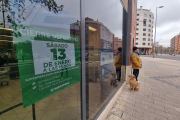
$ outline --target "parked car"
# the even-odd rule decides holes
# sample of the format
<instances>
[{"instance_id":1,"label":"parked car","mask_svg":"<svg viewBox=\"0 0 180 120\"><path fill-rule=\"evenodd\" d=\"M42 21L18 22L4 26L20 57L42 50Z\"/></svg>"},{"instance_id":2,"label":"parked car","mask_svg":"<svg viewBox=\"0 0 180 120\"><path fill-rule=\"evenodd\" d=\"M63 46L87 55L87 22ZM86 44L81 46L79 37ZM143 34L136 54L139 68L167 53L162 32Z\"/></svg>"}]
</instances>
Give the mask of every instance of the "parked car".
<instances>
[{"instance_id":1,"label":"parked car","mask_svg":"<svg viewBox=\"0 0 180 120\"><path fill-rule=\"evenodd\" d=\"M146 53L141 52L138 54L142 55L146 55Z\"/></svg>"}]
</instances>

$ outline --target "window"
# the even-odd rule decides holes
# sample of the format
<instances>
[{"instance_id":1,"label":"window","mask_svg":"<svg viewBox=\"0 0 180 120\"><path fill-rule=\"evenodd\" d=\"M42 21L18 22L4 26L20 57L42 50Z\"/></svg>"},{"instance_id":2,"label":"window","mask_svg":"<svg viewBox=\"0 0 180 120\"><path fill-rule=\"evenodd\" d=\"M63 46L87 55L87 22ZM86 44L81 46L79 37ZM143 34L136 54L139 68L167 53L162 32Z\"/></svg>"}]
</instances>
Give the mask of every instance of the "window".
<instances>
[{"instance_id":1,"label":"window","mask_svg":"<svg viewBox=\"0 0 180 120\"><path fill-rule=\"evenodd\" d=\"M150 23L149 26L150 27L151 27Z\"/></svg>"},{"instance_id":2,"label":"window","mask_svg":"<svg viewBox=\"0 0 180 120\"><path fill-rule=\"evenodd\" d=\"M136 15L139 16L139 14Z\"/></svg>"},{"instance_id":3,"label":"window","mask_svg":"<svg viewBox=\"0 0 180 120\"><path fill-rule=\"evenodd\" d=\"M151 20L148 21L151 22Z\"/></svg>"},{"instance_id":4,"label":"window","mask_svg":"<svg viewBox=\"0 0 180 120\"><path fill-rule=\"evenodd\" d=\"M137 23L136 25L138 26L140 24Z\"/></svg>"},{"instance_id":5,"label":"window","mask_svg":"<svg viewBox=\"0 0 180 120\"><path fill-rule=\"evenodd\" d=\"M0 26L0 35L6 35L6 40L2 41L3 40L1 36L0 41L1 50L0 56L4 56L2 52L3 47L3 51L8 53L8 55L4 60L0 60L0 120L8 112L9 116L8 120L11 120L10 116L13 115L17 118L13 111L21 108L22 111L18 111L26 116L22 119L32 119L31 114L29 117L28 113L32 111L36 114L36 119L40 119L38 116L40 115L42 120L48 119L58 118L64 120L73 119L81 119L81 107L80 105L82 101L87 102L81 98L81 84L81 70L79 65L73 64L74 68L70 70L71 72L79 74L70 74L69 67L65 67L68 69L62 69L62 67L57 70L53 68L54 64L50 68L54 69L42 69L46 71L39 71L40 66L39 68L36 64L31 66L27 64L19 65L20 61L17 61L17 56L22 55L19 50L14 48L20 44L20 49L23 54L22 61L30 61L36 63L35 61L32 61L32 55L39 55L39 53L43 53L37 61L37 62L42 62L41 59L48 60L48 62L55 62L53 58L57 58L62 59L66 58L70 59L72 57L68 55L76 56L77 55L81 55L76 49L80 50L80 41L74 41L73 50L74 48L73 55L71 49L68 49L70 46L66 49L61 49L67 51L60 51L65 53L68 51L69 53L57 56L57 53L60 49L49 49L51 48L43 49L38 49L43 47L43 43L42 46L38 46L37 41L31 45L31 37L20 33L21 38L26 37L26 42L22 39L16 38L19 36L13 36L12 32L16 33L16 31L9 29L5 29ZM50 23L49 18L55 21L59 21L59 14L54 14L56 6L61 6L66 5L68 13L78 19L72 21L72 17L61 18L63 19L64 24L73 23L80 19L80 10L76 9L72 9L71 2L72 4L73 0L65 1L58 2L58 0L54 1L52 6L52 1L46 0L46 5L50 5L48 10L40 1L31 0L30 4L33 5L33 8L24 8L29 5L29 1L25 1L22 3L16 0L13 5L21 5L23 4L22 8L15 6L14 7L8 3L4 3L4 8L6 9L4 18L11 15L9 9L9 5L14 15L13 22L20 23L23 29L31 29L30 32L33 36L35 34L33 30L42 28L42 24L43 20L38 18L36 14L40 16L49 15L45 20L46 25L46 29L41 29L38 35L43 35L48 32L47 36L56 38L54 35L60 33L59 32L59 27L55 26L55 22ZM58 35L56 39L65 39L62 40L64 44L70 44L66 39L70 37L67 36L79 36L80 32L79 27L75 24L69 24L69 28L61 27L62 37ZM22 104L22 94L23 96L23 102L26 107L33 103L42 105L42 106L46 112L44 115L34 110L33 111L31 109L27 110L21 106ZM31 84L22 84L19 82L23 79L29 80L33 78L33 86L29 87L30 88L24 87ZM89 96L95 92L91 92L95 85L91 88L88 86L89 90L87 95L90 101L93 101L93 97ZM91 45L91 39L87 41L85 45L88 50ZM61 99L57 98L62 93L67 96L68 101L66 102L65 96ZM70 113L69 109L73 107L73 111L79 110L78 114ZM102 102L98 101L103 107L104 105L103 101L112 96L105 96ZM35 21L28 27L26 27L31 20L34 15ZM41 104L47 104L47 103L42 100L48 99L48 108ZM56 114L51 114L52 108L57 109ZM8 28L11 26L11 23L4 23L5 27ZM52 40L44 37L44 43L50 41L52 42ZM62 105L67 108L62 111L58 105ZM56 100L61 100L57 102L50 97L56 95ZM24 69L28 69L29 75L26 75ZM43 11L39 11L39 7L40 3ZM0 18L3 18L2 11L0 11ZM102 93L100 89L98 89L98 93L103 94L107 93ZM76 8L80 8L80 4L76 4ZM86 32L87 38L91 33ZM48 55L52 55L52 59L49 59ZM21 92L21 89L20 85L21 85L24 92ZM96 73L89 76L97 76ZM32 94L28 96L26 98L28 92ZM60 118L60 115L63 111L63 116ZM99 111L99 108L93 110L95 111ZM39 73L34 73L37 69ZM99 95L97 99L102 99ZM51 31L54 34L50 36ZM50 52L45 52L44 50L48 50ZM40 26L33 26L33 24L38 25ZM86 85L91 86L88 82ZM22 15L15 16L20 13ZM66 91L70 91L67 95ZM35 48L32 53L32 48ZM80 56L79 56L78 61L80 60ZM85 23L84 21L83 25L84 27ZM85 26L88 28L88 24ZM1 44L5 42L5 45ZM73 65L70 62L69 65ZM31 69L32 66L35 69ZM37 39L33 37L32 39ZM89 51L85 53L90 53ZM95 115L99 113L96 112ZM89 110L86 111L89 113ZM26 17L24 16L26 13ZM53 45L57 45L56 43ZM87 65L87 69L89 69ZM2 84L2 80L4 81ZM8 63L7 65L6 60ZM16 106L17 108L13 107Z\"/></svg>"},{"instance_id":6,"label":"window","mask_svg":"<svg viewBox=\"0 0 180 120\"><path fill-rule=\"evenodd\" d=\"M148 16L151 18L151 15Z\"/></svg>"},{"instance_id":7,"label":"window","mask_svg":"<svg viewBox=\"0 0 180 120\"><path fill-rule=\"evenodd\" d=\"M146 28L143 28L143 31L146 31Z\"/></svg>"},{"instance_id":8,"label":"window","mask_svg":"<svg viewBox=\"0 0 180 120\"><path fill-rule=\"evenodd\" d=\"M138 35L138 33L135 34Z\"/></svg>"},{"instance_id":9,"label":"window","mask_svg":"<svg viewBox=\"0 0 180 120\"><path fill-rule=\"evenodd\" d=\"M135 39L138 40L138 38Z\"/></svg>"},{"instance_id":10,"label":"window","mask_svg":"<svg viewBox=\"0 0 180 120\"><path fill-rule=\"evenodd\" d=\"M139 29L140 28L136 28L137 32Z\"/></svg>"},{"instance_id":11,"label":"window","mask_svg":"<svg viewBox=\"0 0 180 120\"><path fill-rule=\"evenodd\" d=\"M138 43L135 44L138 45Z\"/></svg>"},{"instance_id":12,"label":"window","mask_svg":"<svg viewBox=\"0 0 180 120\"><path fill-rule=\"evenodd\" d=\"M147 35L150 37L150 34Z\"/></svg>"},{"instance_id":13,"label":"window","mask_svg":"<svg viewBox=\"0 0 180 120\"><path fill-rule=\"evenodd\" d=\"M146 38L143 38L143 41L146 41Z\"/></svg>"},{"instance_id":14,"label":"window","mask_svg":"<svg viewBox=\"0 0 180 120\"><path fill-rule=\"evenodd\" d=\"M144 14L144 17L147 17L147 14Z\"/></svg>"},{"instance_id":15,"label":"window","mask_svg":"<svg viewBox=\"0 0 180 120\"><path fill-rule=\"evenodd\" d=\"M150 38L148 38L148 41L150 41Z\"/></svg>"},{"instance_id":16,"label":"window","mask_svg":"<svg viewBox=\"0 0 180 120\"><path fill-rule=\"evenodd\" d=\"M142 43L142 45L146 45L146 43Z\"/></svg>"},{"instance_id":17,"label":"window","mask_svg":"<svg viewBox=\"0 0 180 120\"><path fill-rule=\"evenodd\" d=\"M143 36L146 36L146 33L143 33Z\"/></svg>"},{"instance_id":18,"label":"window","mask_svg":"<svg viewBox=\"0 0 180 120\"><path fill-rule=\"evenodd\" d=\"M136 20L139 21L139 19Z\"/></svg>"},{"instance_id":19,"label":"window","mask_svg":"<svg viewBox=\"0 0 180 120\"><path fill-rule=\"evenodd\" d=\"M148 43L148 46L150 46L150 43Z\"/></svg>"},{"instance_id":20,"label":"window","mask_svg":"<svg viewBox=\"0 0 180 120\"><path fill-rule=\"evenodd\" d=\"M151 32L150 28L148 31Z\"/></svg>"},{"instance_id":21,"label":"window","mask_svg":"<svg viewBox=\"0 0 180 120\"><path fill-rule=\"evenodd\" d=\"M143 25L146 26L146 23L147 19L143 19Z\"/></svg>"}]
</instances>

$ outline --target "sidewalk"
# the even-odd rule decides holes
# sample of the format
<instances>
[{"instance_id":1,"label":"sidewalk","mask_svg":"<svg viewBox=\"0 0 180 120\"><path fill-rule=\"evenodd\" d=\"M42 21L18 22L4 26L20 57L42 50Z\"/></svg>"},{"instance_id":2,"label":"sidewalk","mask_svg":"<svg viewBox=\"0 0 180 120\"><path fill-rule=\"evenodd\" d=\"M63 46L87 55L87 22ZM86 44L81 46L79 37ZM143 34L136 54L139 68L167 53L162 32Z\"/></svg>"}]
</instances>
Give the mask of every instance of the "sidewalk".
<instances>
[{"instance_id":1,"label":"sidewalk","mask_svg":"<svg viewBox=\"0 0 180 120\"><path fill-rule=\"evenodd\" d=\"M142 68L140 71L139 79L141 83L140 86L140 90L137 92L131 92L129 89L129 84L127 84L116 102L110 112L106 120L180 120L180 61L171 60L154 58L150 58L141 56L142 62Z\"/></svg>"}]
</instances>

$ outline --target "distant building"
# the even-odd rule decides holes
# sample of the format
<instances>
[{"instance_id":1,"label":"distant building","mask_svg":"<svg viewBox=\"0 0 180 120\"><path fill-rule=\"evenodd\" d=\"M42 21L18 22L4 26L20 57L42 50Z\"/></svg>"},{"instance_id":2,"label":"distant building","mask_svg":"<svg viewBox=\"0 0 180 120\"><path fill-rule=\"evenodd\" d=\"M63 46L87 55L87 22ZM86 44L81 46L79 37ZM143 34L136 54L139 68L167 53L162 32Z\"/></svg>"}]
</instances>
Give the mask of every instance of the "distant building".
<instances>
[{"instance_id":1,"label":"distant building","mask_svg":"<svg viewBox=\"0 0 180 120\"><path fill-rule=\"evenodd\" d=\"M94 21L93 19L87 17L86 19L85 17L85 34L86 46L86 50L88 50L89 54L99 54L102 52L100 51L107 52L113 52L114 36L114 35L107 27L97 20L98 21ZM71 24L71 28L70 33L74 35L80 36L80 31L79 22L78 22Z\"/></svg>"},{"instance_id":2,"label":"distant building","mask_svg":"<svg viewBox=\"0 0 180 120\"><path fill-rule=\"evenodd\" d=\"M95 21L92 19L87 17L85 20L86 22L86 40L88 40L89 44L88 43L90 50L91 53L98 53L101 51L99 50L104 51L108 51L108 52L113 50L114 36L114 34L104 25L100 22L96 21Z\"/></svg>"},{"instance_id":3,"label":"distant building","mask_svg":"<svg viewBox=\"0 0 180 120\"><path fill-rule=\"evenodd\" d=\"M119 37L114 37L114 47L113 51L115 55L118 51L117 49L120 47L122 47L122 39L118 38Z\"/></svg>"},{"instance_id":4,"label":"distant building","mask_svg":"<svg viewBox=\"0 0 180 120\"><path fill-rule=\"evenodd\" d=\"M154 15L150 10L144 9L143 9L141 5L140 9L137 10L137 22L136 27L137 25L136 30L136 46L140 49L138 50L142 53L148 54L151 54L152 49L153 37L153 25Z\"/></svg>"},{"instance_id":5,"label":"distant building","mask_svg":"<svg viewBox=\"0 0 180 120\"><path fill-rule=\"evenodd\" d=\"M180 32L179 34L173 37L170 42L170 47L171 53L173 53L180 54Z\"/></svg>"}]
</instances>

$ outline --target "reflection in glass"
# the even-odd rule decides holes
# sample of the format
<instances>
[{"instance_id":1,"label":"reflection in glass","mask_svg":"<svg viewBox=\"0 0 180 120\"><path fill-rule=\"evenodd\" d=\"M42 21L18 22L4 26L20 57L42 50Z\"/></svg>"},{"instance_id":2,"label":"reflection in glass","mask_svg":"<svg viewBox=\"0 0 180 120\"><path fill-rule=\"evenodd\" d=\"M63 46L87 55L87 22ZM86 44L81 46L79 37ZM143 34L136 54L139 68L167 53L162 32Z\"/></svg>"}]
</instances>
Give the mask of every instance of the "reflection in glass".
<instances>
[{"instance_id":1,"label":"reflection in glass","mask_svg":"<svg viewBox=\"0 0 180 120\"><path fill-rule=\"evenodd\" d=\"M87 91L89 95L88 96L87 105L89 109L87 110L89 111L87 117L90 119L94 119L95 117L98 113L111 97L114 93L121 85L124 81L118 82L117 83L117 87L114 87L110 85L111 75L112 72L115 72L114 61L115 56L114 55L116 50L115 49L114 40L115 42L115 37L121 38L122 32L122 27L121 23L122 19L122 7L120 2L115 0L111 1L92 1L88 0L87 2L86 9L86 18L85 20L86 24L85 29L86 29L85 33L86 39L86 48L87 58L86 60L88 72L86 78L88 79L88 83ZM119 43L119 47L117 44L116 48L121 47Z\"/></svg>"},{"instance_id":2,"label":"reflection in glass","mask_svg":"<svg viewBox=\"0 0 180 120\"><path fill-rule=\"evenodd\" d=\"M32 120L32 111L31 104L35 102L36 119L41 120L48 120L81 119L81 115L80 82L81 78L80 69L81 62L80 61L80 32L79 25L74 28L70 25L80 20L79 19L80 13L80 1L78 0L69 1L63 0L59 1L49 0L45 1L13 0L9 0L9 3L11 11L11 19L12 23L10 26L14 29L7 29L1 28L0 33L1 53L2 59L0 62L1 66L0 73L1 75L0 82L3 81L3 87L0 86L0 91L2 99L0 99L0 112L15 105L22 102L21 88L22 88L23 98L24 109L23 106L19 106L3 114L9 114L8 119L23 119ZM59 64L58 68L52 67L49 61ZM70 32L75 29L79 29L79 33L72 33ZM15 37L15 43L13 40L13 34ZM71 9L73 3L75 7ZM49 92L49 86L52 87ZM47 68L42 70L41 67ZM54 62L55 60L59 60L58 62ZM44 73L46 77L42 76ZM20 79L21 81L21 87L20 84Z\"/></svg>"}]
</instances>

